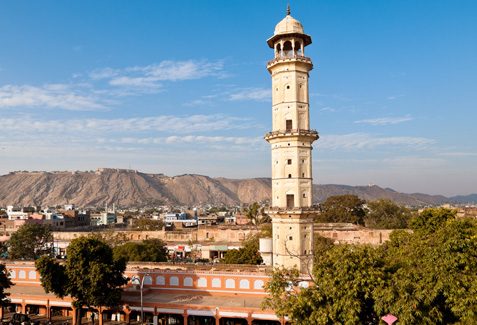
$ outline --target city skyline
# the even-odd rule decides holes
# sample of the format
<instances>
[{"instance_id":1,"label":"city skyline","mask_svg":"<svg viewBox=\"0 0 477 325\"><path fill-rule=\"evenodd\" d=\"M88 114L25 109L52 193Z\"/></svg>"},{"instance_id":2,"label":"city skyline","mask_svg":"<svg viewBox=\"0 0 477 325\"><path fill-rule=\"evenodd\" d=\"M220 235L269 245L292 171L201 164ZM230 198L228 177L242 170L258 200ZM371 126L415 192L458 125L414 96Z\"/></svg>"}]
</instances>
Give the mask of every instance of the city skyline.
<instances>
[{"instance_id":1,"label":"city skyline","mask_svg":"<svg viewBox=\"0 0 477 325\"><path fill-rule=\"evenodd\" d=\"M4 44L0 53L0 175L16 170L88 170L102 167L129 168L172 176L187 173L230 178L270 177L270 149L262 135L271 130L271 81L265 64L273 58L273 50L268 48L265 40L273 35L273 28L286 14L287 1L233 2L210 1L203 3L188 1L179 3L137 2L25 2L0 3L0 35ZM320 139L314 143L313 160L314 184L366 185L372 183L406 193L418 192L451 196L477 193L477 148L474 128L477 78L476 3L447 1L383 3L372 1L365 3L324 1L320 2L290 2L292 16L302 22L305 33L312 36L313 42L305 51L315 65L310 74L310 127L319 131Z\"/></svg>"}]
</instances>

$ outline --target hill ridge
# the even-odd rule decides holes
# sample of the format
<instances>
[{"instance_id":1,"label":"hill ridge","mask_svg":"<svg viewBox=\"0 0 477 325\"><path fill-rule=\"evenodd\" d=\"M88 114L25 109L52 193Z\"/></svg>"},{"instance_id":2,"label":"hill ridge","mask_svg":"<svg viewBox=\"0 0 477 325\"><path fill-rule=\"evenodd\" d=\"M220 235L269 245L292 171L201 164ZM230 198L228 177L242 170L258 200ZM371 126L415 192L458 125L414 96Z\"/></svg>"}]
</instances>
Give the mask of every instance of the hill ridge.
<instances>
[{"instance_id":1,"label":"hill ridge","mask_svg":"<svg viewBox=\"0 0 477 325\"><path fill-rule=\"evenodd\" d=\"M201 204L224 205L229 206L257 201L266 202L270 200L271 190L271 179L266 177L242 179L233 179L194 174L184 174L170 177L163 174L144 173L133 170L101 168L94 172L88 171L62 172L14 172L0 176L0 206L27 204L31 205L54 206L74 203L78 207L91 207L114 203L119 206L157 206L162 204L173 205L192 206ZM407 194L373 185L356 186L329 184L313 184L314 203L323 202L328 196L347 194L354 194L365 200L375 200L379 198L388 198L399 204L415 206L424 205L438 205L455 201L440 195L430 195L419 193Z\"/></svg>"}]
</instances>

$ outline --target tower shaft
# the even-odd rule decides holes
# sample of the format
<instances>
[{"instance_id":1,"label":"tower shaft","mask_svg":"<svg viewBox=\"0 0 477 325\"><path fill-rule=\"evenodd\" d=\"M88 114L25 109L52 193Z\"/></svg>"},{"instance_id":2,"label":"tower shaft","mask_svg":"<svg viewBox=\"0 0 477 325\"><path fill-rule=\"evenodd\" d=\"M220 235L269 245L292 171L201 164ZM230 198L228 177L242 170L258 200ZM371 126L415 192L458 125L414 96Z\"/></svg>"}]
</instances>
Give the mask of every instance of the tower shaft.
<instances>
[{"instance_id":1,"label":"tower shaft","mask_svg":"<svg viewBox=\"0 0 477 325\"><path fill-rule=\"evenodd\" d=\"M302 24L288 15L276 27L274 36L267 41L270 47L274 48L275 58L267 64L267 68L271 75L272 81L272 108L273 130L265 135L265 139L271 144L272 176L272 205L267 211L272 218L273 230L273 265L290 268L296 266L301 272L308 272L311 268L313 249L313 227L316 210L313 206L312 193L312 143L318 139L318 133L310 129L309 106L309 89L308 85L309 73L313 68L312 60L304 56L305 46L311 43L311 38L303 32Z\"/></svg>"}]
</instances>

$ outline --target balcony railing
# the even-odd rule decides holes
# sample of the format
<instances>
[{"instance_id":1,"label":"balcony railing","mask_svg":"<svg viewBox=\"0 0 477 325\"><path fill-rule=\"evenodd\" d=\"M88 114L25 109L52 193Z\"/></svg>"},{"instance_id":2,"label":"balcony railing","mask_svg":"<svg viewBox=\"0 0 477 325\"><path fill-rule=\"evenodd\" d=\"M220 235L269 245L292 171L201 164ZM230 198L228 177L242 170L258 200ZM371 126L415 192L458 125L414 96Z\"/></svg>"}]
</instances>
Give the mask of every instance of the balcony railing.
<instances>
[{"instance_id":1,"label":"balcony railing","mask_svg":"<svg viewBox=\"0 0 477 325\"><path fill-rule=\"evenodd\" d=\"M283 130L273 131L266 134L265 137L266 138L274 136L287 135L298 135L313 136L318 137L318 133L316 130L296 129L285 129L287 130Z\"/></svg>"},{"instance_id":2,"label":"balcony railing","mask_svg":"<svg viewBox=\"0 0 477 325\"><path fill-rule=\"evenodd\" d=\"M274 212L287 211L291 211L296 212L294 211L303 212L317 212L321 211L321 209L320 205L314 205L312 206L292 207L266 207L265 210L267 211Z\"/></svg>"},{"instance_id":3,"label":"balcony railing","mask_svg":"<svg viewBox=\"0 0 477 325\"><path fill-rule=\"evenodd\" d=\"M311 58L300 55L287 55L285 56L279 56L275 58L267 63L267 66L269 66L277 62L282 61L287 61L296 60L305 62L310 63L312 63Z\"/></svg>"}]
</instances>

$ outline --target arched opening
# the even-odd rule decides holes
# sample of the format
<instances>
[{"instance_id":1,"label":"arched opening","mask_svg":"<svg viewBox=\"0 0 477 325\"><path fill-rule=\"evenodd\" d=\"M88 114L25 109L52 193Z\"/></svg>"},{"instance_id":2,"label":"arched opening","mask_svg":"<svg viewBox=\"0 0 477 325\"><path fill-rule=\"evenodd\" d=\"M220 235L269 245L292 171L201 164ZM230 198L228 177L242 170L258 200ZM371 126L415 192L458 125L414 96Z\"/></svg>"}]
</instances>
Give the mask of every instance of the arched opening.
<instances>
[{"instance_id":1,"label":"arched opening","mask_svg":"<svg viewBox=\"0 0 477 325\"><path fill-rule=\"evenodd\" d=\"M296 41L295 44L295 55L299 56L303 56L301 45L302 44L298 41Z\"/></svg>"},{"instance_id":2,"label":"arched opening","mask_svg":"<svg viewBox=\"0 0 477 325\"><path fill-rule=\"evenodd\" d=\"M279 42L276 47L276 49L275 56L277 57L282 56L281 44Z\"/></svg>"},{"instance_id":3,"label":"arched opening","mask_svg":"<svg viewBox=\"0 0 477 325\"><path fill-rule=\"evenodd\" d=\"M286 41L284 44L283 48L284 56L288 56L292 55L292 49L293 51L292 44L290 41Z\"/></svg>"}]
</instances>

